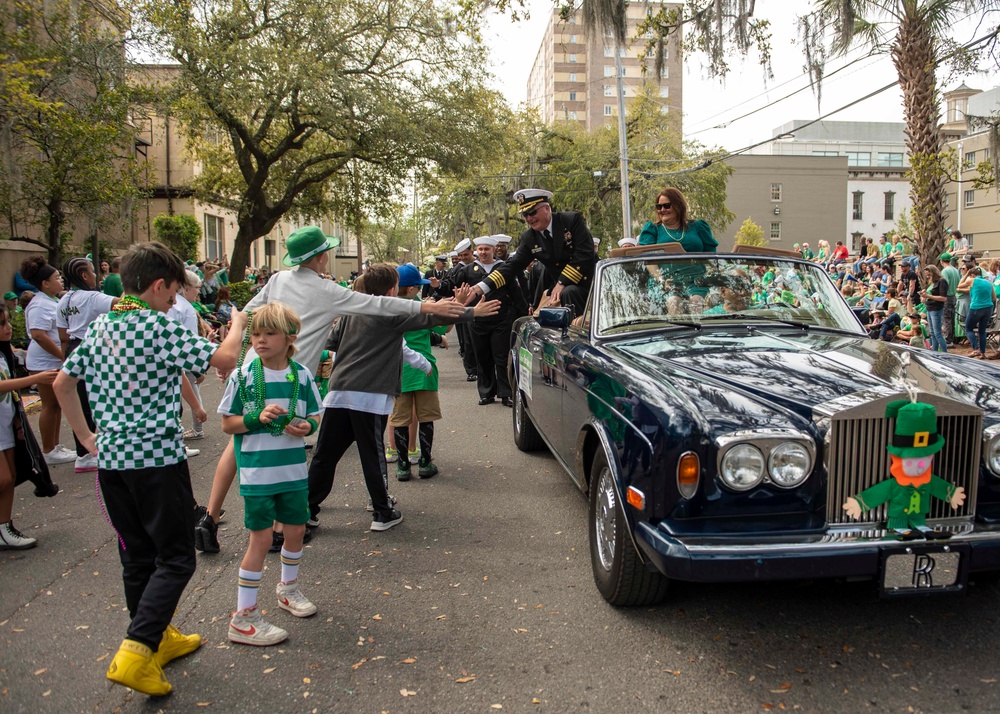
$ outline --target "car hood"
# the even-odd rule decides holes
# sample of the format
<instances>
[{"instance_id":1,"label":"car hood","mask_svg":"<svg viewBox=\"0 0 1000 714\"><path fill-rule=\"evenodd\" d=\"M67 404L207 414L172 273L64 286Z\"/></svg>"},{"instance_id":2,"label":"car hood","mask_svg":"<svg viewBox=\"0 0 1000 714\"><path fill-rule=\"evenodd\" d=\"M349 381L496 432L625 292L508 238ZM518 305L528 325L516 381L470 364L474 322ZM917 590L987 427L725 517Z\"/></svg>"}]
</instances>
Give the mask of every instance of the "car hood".
<instances>
[{"instance_id":1,"label":"car hood","mask_svg":"<svg viewBox=\"0 0 1000 714\"><path fill-rule=\"evenodd\" d=\"M753 411L753 401L765 411L778 407L811 419L815 408L861 392L890 393L904 391L906 382L920 390L973 404L987 411L1000 409L1000 368L956 355L942 354L860 337L775 329L743 329L735 330L703 330L693 335L670 333L652 338L618 343L612 348L643 372L654 375L662 386L683 391L701 413L730 410L738 402L742 411ZM731 393L743 398L719 400L719 395Z\"/></svg>"}]
</instances>

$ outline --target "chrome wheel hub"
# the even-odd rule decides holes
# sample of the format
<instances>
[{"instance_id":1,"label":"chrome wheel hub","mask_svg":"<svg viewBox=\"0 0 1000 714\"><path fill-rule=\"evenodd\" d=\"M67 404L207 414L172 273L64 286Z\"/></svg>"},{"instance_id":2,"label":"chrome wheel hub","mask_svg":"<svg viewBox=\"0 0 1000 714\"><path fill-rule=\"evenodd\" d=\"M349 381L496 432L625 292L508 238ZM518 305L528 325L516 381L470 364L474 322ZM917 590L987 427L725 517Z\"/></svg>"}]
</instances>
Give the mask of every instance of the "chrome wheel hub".
<instances>
[{"instance_id":1,"label":"chrome wheel hub","mask_svg":"<svg viewBox=\"0 0 1000 714\"><path fill-rule=\"evenodd\" d=\"M597 490L595 504L594 525L595 541L598 558L602 567L608 572L613 568L616 542L615 526L616 522L616 493L610 468L606 466L600 472L595 486Z\"/></svg>"}]
</instances>

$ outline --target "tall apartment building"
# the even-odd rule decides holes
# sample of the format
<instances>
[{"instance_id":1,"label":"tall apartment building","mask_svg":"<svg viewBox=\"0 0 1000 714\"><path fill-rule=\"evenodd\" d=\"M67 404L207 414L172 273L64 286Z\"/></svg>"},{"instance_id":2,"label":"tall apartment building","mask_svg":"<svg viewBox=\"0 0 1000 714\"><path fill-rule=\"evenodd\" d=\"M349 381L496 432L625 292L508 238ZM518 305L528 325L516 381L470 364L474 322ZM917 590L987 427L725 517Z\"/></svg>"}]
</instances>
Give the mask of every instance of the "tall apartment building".
<instances>
[{"instance_id":1,"label":"tall apartment building","mask_svg":"<svg viewBox=\"0 0 1000 714\"><path fill-rule=\"evenodd\" d=\"M528 80L527 101L529 106L537 110L544 123L575 122L582 124L589 130L617 122L618 109L615 53L612 38L586 32L578 11L564 19L558 9L552 12ZM677 130L682 131L682 102L683 86L681 54L676 39L671 40L667 50L661 82L654 75L653 60L642 62L638 58L645 45L643 37L622 50L621 58L626 109L644 83L652 83L654 96L658 96L662 112L676 122ZM653 7L642 2L627 0L628 38L634 37L637 24L653 11Z\"/></svg>"}]
</instances>

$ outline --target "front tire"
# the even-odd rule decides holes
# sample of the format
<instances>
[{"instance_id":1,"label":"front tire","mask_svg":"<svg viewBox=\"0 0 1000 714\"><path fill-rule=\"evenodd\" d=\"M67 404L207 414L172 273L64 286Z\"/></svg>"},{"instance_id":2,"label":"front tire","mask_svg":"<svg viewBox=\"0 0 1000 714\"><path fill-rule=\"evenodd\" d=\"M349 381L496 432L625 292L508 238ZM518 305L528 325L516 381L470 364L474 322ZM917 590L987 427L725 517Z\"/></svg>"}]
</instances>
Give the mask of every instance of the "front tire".
<instances>
[{"instance_id":1,"label":"front tire","mask_svg":"<svg viewBox=\"0 0 1000 714\"><path fill-rule=\"evenodd\" d=\"M618 606L645 606L658 604L667 596L669 580L658 572L650 572L642 562L630 538L622 504L620 504L613 474L603 450L599 449L595 457L591 473L589 519L590 551L595 584L607 603Z\"/></svg>"},{"instance_id":2,"label":"front tire","mask_svg":"<svg viewBox=\"0 0 1000 714\"><path fill-rule=\"evenodd\" d=\"M539 450L545 446L544 442L527 413L523 394L516 383L512 381L513 389L513 398L514 402L512 412L514 438L515 444L519 450L526 452Z\"/></svg>"}]
</instances>

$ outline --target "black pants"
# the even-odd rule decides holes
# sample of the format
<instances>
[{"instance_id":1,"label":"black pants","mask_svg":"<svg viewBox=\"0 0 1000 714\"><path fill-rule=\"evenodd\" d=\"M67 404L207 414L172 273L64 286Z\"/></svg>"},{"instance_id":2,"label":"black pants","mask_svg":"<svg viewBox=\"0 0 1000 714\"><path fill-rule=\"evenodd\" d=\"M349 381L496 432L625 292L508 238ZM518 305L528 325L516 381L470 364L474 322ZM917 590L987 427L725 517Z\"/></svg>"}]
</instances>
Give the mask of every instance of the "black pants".
<instances>
[{"instance_id":1,"label":"black pants","mask_svg":"<svg viewBox=\"0 0 1000 714\"><path fill-rule=\"evenodd\" d=\"M97 428L92 413L89 403L89 399L87 395L85 380L81 379L77 383L77 391L86 422L91 432L96 432ZM86 456L88 453L74 433L74 438L77 456L80 457ZM67 353L67 357L81 344L82 340L71 339L68 346Z\"/></svg>"},{"instance_id":2,"label":"black pants","mask_svg":"<svg viewBox=\"0 0 1000 714\"><path fill-rule=\"evenodd\" d=\"M470 326L468 323L461 323L456 325L455 329L462 347L462 355L463 365L466 372L467 376L476 376L477 364L475 349L471 335Z\"/></svg>"},{"instance_id":3,"label":"black pants","mask_svg":"<svg viewBox=\"0 0 1000 714\"><path fill-rule=\"evenodd\" d=\"M197 568L194 544L194 501L187 461L167 466L137 470L100 470L98 476L108 516L126 546L119 548L126 602L131 619L126 638L142 643L156 651L186 586Z\"/></svg>"},{"instance_id":4,"label":"black pants","mask_svg":"<svg viewBox=\"0 0 1000 714\"><path fill-rule=\"evenodd\" d=\"M472 340L475 350L478 374L477 387L480 398L511 397L511 390L506 371L507 363L507 354L510 344L511 322L507 319L486 321L477 320L471 325Z\"/></svg>"},{"instance_id":5,"label":"black pants","mask_svg":"<svg viewBox=\"0 0 1000 714\"><path fill-rule=\"evenodd\" d=\"M321 510L321 504L331 492L337 465L352 443L356 442L366 484L375 511L388 516L392 510L388 500L387 481L387 469L385 460L383 436L389 416L338 408L326 408L319 431L312 461L309 468L309 502L311 516L315 518Z\"/></svg>"},{"instance_id":6,"label":"black pants","mask_svg":"<svg viewBox=\"0 0 1000 714\"><path fill-rule=\"evenodd\" d=\"M579 316L583 314L589 295L589 281L585 286L571 285L565 286L560 295L560 301L562 306L572 308L574 316Z\"/></svg>"}]
</instances>

